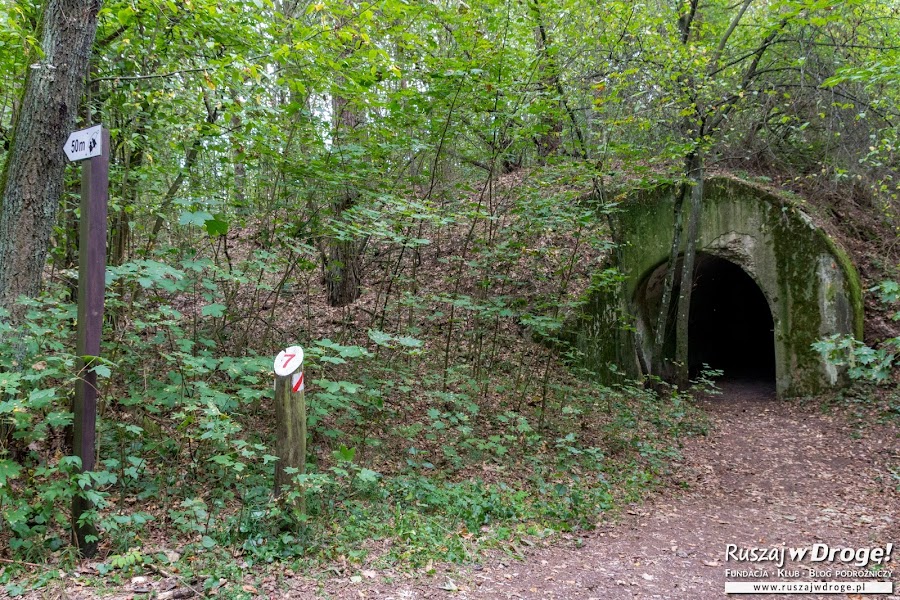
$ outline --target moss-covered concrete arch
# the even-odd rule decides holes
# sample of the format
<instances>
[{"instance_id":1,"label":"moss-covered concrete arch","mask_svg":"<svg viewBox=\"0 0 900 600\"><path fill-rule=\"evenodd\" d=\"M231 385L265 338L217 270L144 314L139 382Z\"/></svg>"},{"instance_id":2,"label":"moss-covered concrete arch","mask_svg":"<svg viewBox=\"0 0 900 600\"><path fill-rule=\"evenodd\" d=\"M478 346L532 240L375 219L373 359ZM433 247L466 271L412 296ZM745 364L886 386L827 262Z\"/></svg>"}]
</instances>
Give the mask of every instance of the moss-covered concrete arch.
<instances>
[{"instance_id":1,"label":"moss-covered concrete arch","mask_svg":"<svg viewBox=\"0 0 900 600\"><path fill-rule=\"evenodd\" d=\"M810 395L842 383L841 373L823 361L810 344L833 333L862 335L863 311L859 278L846 253L793 202L747 183L726 177L715 177L705 183L697 246L699 267L706 260L726 261L738 266L756 283L770 309L773 328L776 388L779 396ZM670 254L674 229L676 186L664 186L653 190L640 192L621 205L617 225L620 244L617 257L624 280L620 286L595 293L579 326L578 343L591 365L600 370L615 362L617 372L633 375L650 373L666 377L667 350L653 347L663 278Z\"/></svg>"}]
</instances>

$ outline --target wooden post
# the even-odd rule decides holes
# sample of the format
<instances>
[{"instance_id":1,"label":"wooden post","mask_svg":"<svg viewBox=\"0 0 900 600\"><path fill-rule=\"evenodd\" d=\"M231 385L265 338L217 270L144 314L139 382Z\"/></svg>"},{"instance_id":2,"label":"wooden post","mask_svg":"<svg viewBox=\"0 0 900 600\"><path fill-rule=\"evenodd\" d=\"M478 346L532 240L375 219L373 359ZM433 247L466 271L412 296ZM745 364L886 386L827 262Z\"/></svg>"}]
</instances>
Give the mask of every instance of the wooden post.
<instances>
[{"instance_id":1,"label":"wooden post","mask_svg":"<svg viewBox=\"0 0 900 600\"><path fill-rule=\"evenodd\" d=\"M109 153L109 130L102 128L102 152L86 161L82 168L82 194L80 206L77 338L76 348L80 377L76 380L75 391L73 431L73 450L80 457L82 473L92 471L95 463L96 437L97 375L91 371L94 361L82 358L100 356L100 345L104 311ZM86 499L76 496L73 500L73 537L80 554L85 557L93 557L97 548L97 531L93 522L77 523L84 513L93 509L93 504Z\"/></svg>"},{"instance_id":2,"label":"wooden post","mask_svg":"<svg viewBox=\"0 0 900 600\"><path fill-rule=\"evenodd\" d=\"M280 353L276 359L275 400L276 426L276 454L280 458L275 468L275 483L274 490L276 497L280 495L283 488L289 486L293 476L285 472L285 468L296 468L300 474L306 473L306 446L307 430L305 396L305 388L302 369L302 350L297 347L292 347ZM301 512L305 512L305 497L301 495L299 505Z\"/></svg>"}]
</instances>

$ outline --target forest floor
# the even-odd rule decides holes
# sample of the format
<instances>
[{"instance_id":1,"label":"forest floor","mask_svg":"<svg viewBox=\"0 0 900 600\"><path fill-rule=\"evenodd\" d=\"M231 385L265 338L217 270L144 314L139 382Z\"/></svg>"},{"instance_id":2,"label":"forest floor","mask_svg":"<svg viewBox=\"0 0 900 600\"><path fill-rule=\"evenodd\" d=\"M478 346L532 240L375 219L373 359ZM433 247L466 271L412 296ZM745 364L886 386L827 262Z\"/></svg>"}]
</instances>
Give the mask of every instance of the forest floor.
<instances>
[{"instance_id":1,"label":"forest floor","mask_svg":"<svg viewBox=\"0 0 900 600\"><path fill-rule=\"evenodd\" d=\"M736 581L741 577L726 577L726 569L765 569L770 581L840 580L847 577L808 577L809 563L786 561L785 570L800 570L801 577L779 577L774 563L726 562L726 544L743 548L808 547L816 543L857 548L900 544L900 501L894 469L900 452L897 424L855 419L843 404L824 408L812 403L774 401L774 390L761 384L726 383L723 395L700 400L712 420L709 436L689 439L672 484L646 502L626 509L615 521L601 522L594 531L524 547L521 561L500 553L484 555L478 565L434 565L427 574L366 570L302 577L270 570L268 575L251 575L243 582L231 582L261 598L376 598L404 600L432 598L539 599L723 598L725 580ZM106 589L104 597L147 598L138 592L151 589L161 598L185 598L193 594L176 580L161 575L135 579L121 590ZM76 586L57 591L55 596L81 600L96 597L99 590ZM889 565L896 590L900 572L900 549L894 548ZM859 569L836 561L816 563L818 569ZM832 595L828 598L900 597L895 596ZM55 597L46 590L35 598ZM784 596L752 595L755 599Z\"/></svg>"},{"instance_id":2,"label":"forest floor","mask_svg":"<svg viewBox=\"0 0 900 600\"><path fill-rule=\"evenodd\" d=\"M533 549L521 563L497 555L472 568L445 567L429 578L387 581L380 575L354 583L346 579L321 582L294 580L286 597L379 598L411 599L426 598L628 599L635 598L724 598L725 569L766 568L772 581L785 580L770 563L726 562L726 544L742 547L803 547L818 543L853 548L900 542L900 496L886 464L895 463L900 449L897 427L856 422L834 409L827 415L814 405L774 401L774 390L758 384L737 383L725 386L723 395L702 401L712 420L710 435L689 440L676 485L645 504L632 508L616 523L604 523L588 535L564 539L548 547ZM803 575L793 581L840 579L806 577L807 567L787 560L786 569L799 569ZM895 583L900 577L900 560L896 549L890 566ZM839 563L818 563L818 570L845 568ZM755 599L784 596L752 595Z\"/></svg>"}]
</instances>

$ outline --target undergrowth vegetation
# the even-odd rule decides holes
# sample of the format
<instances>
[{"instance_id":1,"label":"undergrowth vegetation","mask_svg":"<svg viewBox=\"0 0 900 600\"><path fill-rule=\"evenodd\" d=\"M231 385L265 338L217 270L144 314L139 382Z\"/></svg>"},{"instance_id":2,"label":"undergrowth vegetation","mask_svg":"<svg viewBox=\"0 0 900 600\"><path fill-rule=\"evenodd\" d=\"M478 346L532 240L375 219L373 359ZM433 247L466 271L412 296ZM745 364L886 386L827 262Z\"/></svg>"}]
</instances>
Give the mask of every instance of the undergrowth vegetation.
<instances>
[{"instance_id":1,"label":"undergrowth vegetation","mask_svg":"<svg viewBox=\"0 0 900 600\"><path fill-rule=\"evenodd\" d=\"M900 347L900 337L892 336L872 345L848 335L832 335L815 343L813 347L832 365L846 369L847 375L854 385L838 393L835 399L839 404L852 409L861 428L867 426L874 415L880 422L900 421L900 392L896 387L897 368L897 354ZM888 318L893 321L900 321L900 313L896 309L900 300L900 284L892 280L884 280L867 291L876 296L880 305L888 314ZM890 471L893 478L897 479L899 465Z\"/></svg>"},{"instance_id":2,"label":"undergrowth vegetation","mask_svg":"<svg viewBox=\"0 0 900 600\"><path fill-rule=\"evenodd\" d=\"M66 435L75 373L74 308L61 287L28 305L22 325L3 324L0 333L0 503L0 536L17 559L67 569L77 554L69 544L71 499L82 494L95 503L103 571L127 572L148 562L180 560L181 568L204 574L212 581L238 563L344 561L421 567L433 561L467 561L487 546L515 551L521 538L591 528L603 514L640 497L668 472L682 437L705 429L686 392L673 387L657 392L629 382L610 388L593 382L558 338L568 314L594 286L615 284L615 273L590 270L607 251L602 205L569 192L543 197L517 181L499 196L480 195L504 203L503 216L490 217L481 201L461 203L460 214L423 205L418 238L380 239L386 257L379 270L391 283L371 290L355 308L329 309L316 302L313 248L298 244L280 222L237 230L233 237L193 228L200 250L187 247L162 259L133 260L109 269L104 356L93 363L101 386L97 469L80 475L78 459L68 455ZM289 342L304 346L310 443L307 469L279 499L273 498L274 434L272 395L272 355ZM267 235L278 251L260 249L252 240ZM22 573L8 567L2 576L8 583ZM380 223L382 236L397 228Z\"/></svg>"}]
</instances>

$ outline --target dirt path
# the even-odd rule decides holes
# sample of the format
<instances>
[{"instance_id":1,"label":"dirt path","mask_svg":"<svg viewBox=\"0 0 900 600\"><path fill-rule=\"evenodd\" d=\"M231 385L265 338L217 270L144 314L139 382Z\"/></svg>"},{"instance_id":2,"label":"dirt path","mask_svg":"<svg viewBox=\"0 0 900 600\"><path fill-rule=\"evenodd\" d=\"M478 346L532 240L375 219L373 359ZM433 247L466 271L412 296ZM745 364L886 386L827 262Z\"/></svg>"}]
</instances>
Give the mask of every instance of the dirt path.
<instances>
[{"instance_id":1,"label":"dirt path","mask_svg":"<svg viewBox=\"0 0 900 600\"><path fill-rule=\"evenodd\" d=\"M288 597L382 598L539 599L724 598L725 568L748 568L748 563L725 562L726 544L767 548L774 546L800 547L820 543L848 548L900 542L900 497L885 464L900 453L897 428L871 427L860 433L844 417L824 415L812 408L774 401L771 389L742 384L726 387L724 396L706 401L714 424L709 437L691 441L685 451L685 465L679 476L687 490L661 497L631 512L616 525L599 529L581 538L534 551L522 562L494 558L475 568L449 568L430 578L387 581L381 575L352 584L347 578L330 580L316 591L310 582L294 581ZM894 581L900 568L900 551L893 551ZM787 580L772 569L772 580ZM847 598L847 593L822 597ZM786 597L754 595L747 598ZM811 581L807 575L794 580ZM871 598L899 597L880 595Z\"/></svg>"}]
</instances>

